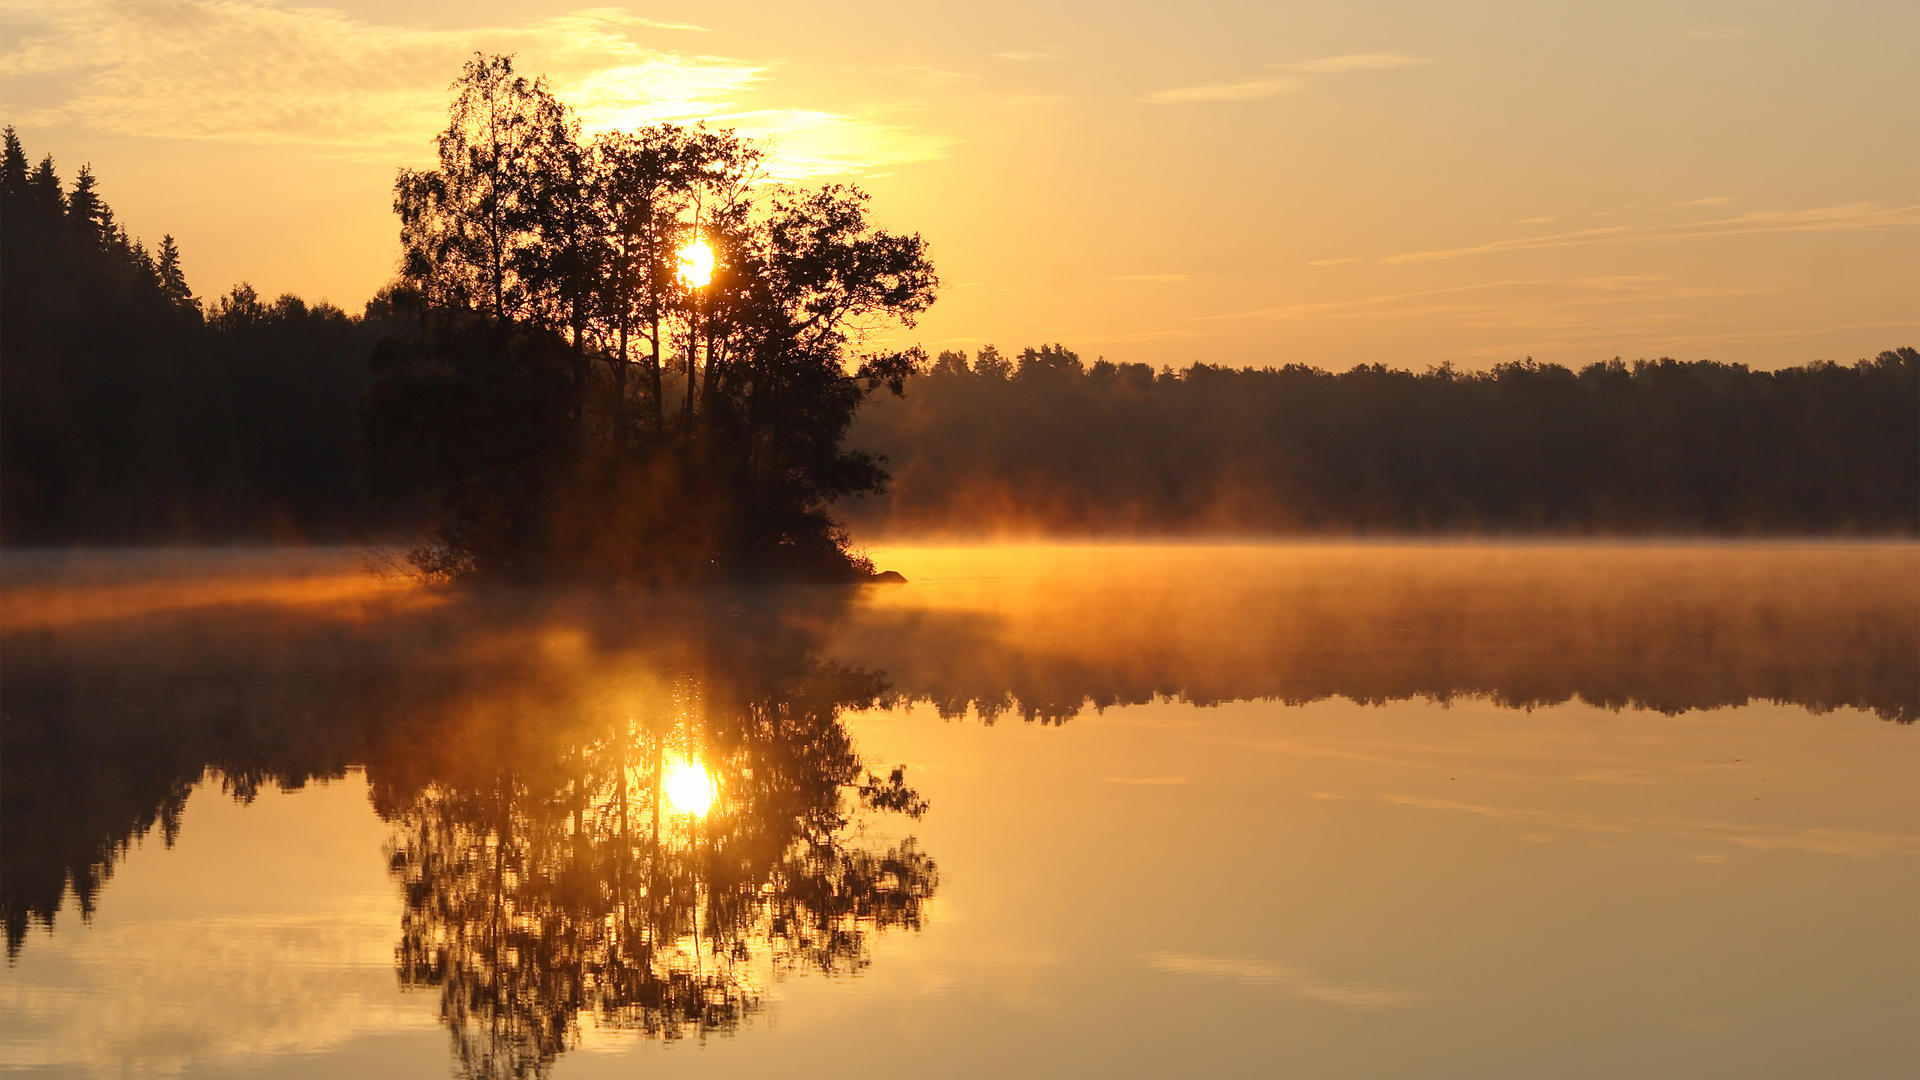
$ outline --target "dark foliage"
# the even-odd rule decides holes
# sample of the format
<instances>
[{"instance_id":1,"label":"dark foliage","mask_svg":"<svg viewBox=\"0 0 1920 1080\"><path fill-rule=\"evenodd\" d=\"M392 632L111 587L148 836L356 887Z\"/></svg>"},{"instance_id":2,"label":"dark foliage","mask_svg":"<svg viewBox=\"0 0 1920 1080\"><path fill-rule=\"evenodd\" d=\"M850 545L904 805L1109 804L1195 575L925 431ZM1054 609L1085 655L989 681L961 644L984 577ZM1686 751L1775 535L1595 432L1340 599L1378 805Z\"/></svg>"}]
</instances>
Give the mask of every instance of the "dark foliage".
<instances>
[{"instance_id":1,"label":"dark foliage","mask_svg":"<svg viewBox=\"0 0 1920 1080\"><path fill-rule=\"evenodd\" d=\"M1612 361L1574 370L1528 360L1473 374L1442 366L1422 373L1364 364L1339 375L1301 365L1237 371L1199 363L1181 372L1099 361L1088 367L1061 345L1025 350L1013 366L989 346L976 357L943 352L904 397L865 412L852 438L893 462L893 491L870 518L901 530L992 531L1371 533L1493 532L1914 534L1920 526L1920 353L1904 347L1849 366L1826 362L1772 372L1717 362Z\"/></svg>"},{"instance_id":2,"label":"dark foliage","mask_svg":"<svg viewBox=\"0 0 1920 1080\"><path fill-rule=\"evenodd\" d=\"M0 183L0 464L0 536L7 544L349 536L384 525L367 498L353 409L369 383L367 358L382 326L288 296L266 303L244 284L202 311L187 285L171 235L151 255L118 225L85 166L66 196L50 157L29 174L21 141L8 127Z\"/></svg>"},{"instance_id":3,"label":"dark foliage","mask_svg":"<svg viewBox=\"0 0 1920 1080\"><path fill-rule=\"evenodd\" d=\"M396 185L406 295L417 313L417 331L385 348L366 416L376 480L384 490L430 494L440 508L432 539L413 558L432 575L524 580L575 577L663 580L859 577L867 571L828 512L836 501L881 491L887 477L875 458L842 445L856 409L881 386L897 388L919 358L917 352L860 353L861 334L872 322L913 322L937 287L921 238L888 233L869 223L864 194L841 186L806 192L762 184L761 152L731 133L664 126L582 142L576 123L543 83L516 75L508 58L476 56L456 83L448 128L438 137L439 168L402 172ZM712 276L677 269L695 247L711 257Z\"/></svg>"}]
</instances>

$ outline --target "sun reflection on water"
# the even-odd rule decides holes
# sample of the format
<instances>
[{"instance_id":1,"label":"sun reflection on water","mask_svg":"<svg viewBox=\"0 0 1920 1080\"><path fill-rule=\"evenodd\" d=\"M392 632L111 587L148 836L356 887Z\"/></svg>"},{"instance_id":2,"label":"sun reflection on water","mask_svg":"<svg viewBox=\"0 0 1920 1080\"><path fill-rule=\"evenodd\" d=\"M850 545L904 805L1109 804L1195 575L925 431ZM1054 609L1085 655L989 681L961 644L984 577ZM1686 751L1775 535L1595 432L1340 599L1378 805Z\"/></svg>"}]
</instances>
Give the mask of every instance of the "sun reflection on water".
<instances>
[{"instance_id":1,"label":"sun reflection on water","mask_svg":"<svg viewBox=\"0 0 1920 1080\"><path fill-rule=\"evenodd\" d=\"M714 779L702 765L696 762L668 758L662 781L662 788L669 806L675 812L700 817L706 815L717 793Z\"/></svg>"}]
</instances>

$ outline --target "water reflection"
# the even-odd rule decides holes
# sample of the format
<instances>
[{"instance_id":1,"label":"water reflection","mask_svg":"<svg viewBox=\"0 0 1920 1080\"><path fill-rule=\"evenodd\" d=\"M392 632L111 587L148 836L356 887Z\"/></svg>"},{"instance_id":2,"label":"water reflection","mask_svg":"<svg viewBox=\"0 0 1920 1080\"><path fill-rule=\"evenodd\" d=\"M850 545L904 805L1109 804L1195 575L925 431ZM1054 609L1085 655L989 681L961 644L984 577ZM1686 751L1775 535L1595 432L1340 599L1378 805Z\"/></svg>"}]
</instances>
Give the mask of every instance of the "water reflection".
<instances>
[{"instance_id":1,"label":"water reflection","mask_svg":"<svg viewBox=\"0 0 1920 1080\"><path fill-rule=\"evenodd\" d=\"M657 672L632 673L589 691L615 710L597 720L543 716L534 730L480 710L462 712L399 777L370 765L377 810L395 826L388 861L406 896L396 961L403 986L436 988L462 1072L481 1077L537 1073L576 1038L581 1019L664 1038L732 1030L762 1005L770 980L795 969L847 975L868 964L866 937L873 930L917 926L938 881L934 861L909 837L876 847L848 839L855 815L884 807L917 819L927 807L896 770L883 778L867 771L839 718L841 709L871 705L881 686L873 676L817 662L800 662L777 679L760 670L752 687L721 663L662 681Z\"/></svg>"},{"instance_id":2,"label":"water reflection","mask_svg":"<svg viewBox=\"0 0 1920 1080\"><path fill-rule=\"evenodd\" d=\"M1260 698L1298 704L1336 696L1369 705L1410 698L1487 697L1507 707L1532 708L1576 699L1613 709L1642 708L1668 713L1773 700L1819 712L1852 706L1901 723L1920 717L1920 548L1891 544L1518 544L1500 545L1038 545L907 549L895 560L913 583L906 589L883 591L833 630L829 651L885 671L904 697L930 702L941 715L1060 723L1085 710L1171 698L1203 705Z\"/></svg>"},{"instance_id":3,"label":"water reflection","mask_svg":"<svg viewBox=\"0 0 1920 1080\"><path fill-rule=\"evenodd\" d=\"M393 827L385 856L404 902L394 960L401 985L436 994L460 1072L478 1077L539 1075L592 1024L668 1039L733 1030L763 1006L770 982L794 971L846 975L867 966L872 932L918 927L939 880L935 860L902 830L928 810L901 765L869 766L855 747L841 712L873 705L886 688L878 675L819 659L813 638L786 614L738 605L663 612L635 627L632 609L584 598L562 611L541 598L508 596L383 615L374 623L252 610L18 636L5 671L5 835L0 886L10 956L18 956L33 922L49 930L69 888L89 919L114 865L150 833L171 846L187 796L206 775L243 803L269 782L292 788L364 764L376 813Z\"/></svg>"},{"instance_id":4,"label":"water reflection","mask_svg":"<svg viewBox=\"0 0 1920 1080\"><path fill-rule=\"evenodd\" d=\"M592 1025L668 1039L734 1030L766 1005L770 984L788 972L857 972L877 931L919 927L939 882L934 860L907 832L927 807L897 763L865 761L845 726L848 710L923 701L941 715L1065 722L1086 708L1171 697L1192 701L1487 697L1516 707L1568 700L1675 711L1769 698L1818 710L1852 705L1904 723L1920 713L1920 562L1909 547L1830 553L1767 549L1564 552L1232 552L1022 555L1001 559L999 581L931 552L906 589L742 595L686 601L509 593L453 599L391 587L294 590L254 585L113 597L121 583L10 594L0 624L0 899L11 957L73 897L85 918L100 905L114 867L142 837L172 845L188 795L207 777L238 802L364 766L400 897L395 963L401 983L436 1001L460 1070L473 1075L540 1074ZM1155 954L1164 970L1213 971L1186 953ZM1150 767L1122 782L1158 783Z\"/></svg>"}]
</instances>

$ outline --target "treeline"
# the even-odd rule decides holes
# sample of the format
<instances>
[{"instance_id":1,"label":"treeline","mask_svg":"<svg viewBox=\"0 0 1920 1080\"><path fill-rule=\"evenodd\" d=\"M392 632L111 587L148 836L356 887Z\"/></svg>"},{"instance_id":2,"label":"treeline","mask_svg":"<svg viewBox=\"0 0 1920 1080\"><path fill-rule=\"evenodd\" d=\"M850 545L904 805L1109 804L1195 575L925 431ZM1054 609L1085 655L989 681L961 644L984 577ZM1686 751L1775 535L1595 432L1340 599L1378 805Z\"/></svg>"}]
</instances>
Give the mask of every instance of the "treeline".
<instances>
[{"instance_id":1,"label":"treeline","mask_svg":"<svg viewBox=\"0 0 1920 1080\"><path fill-rule=\"evenodd\" d=\"M384 528L390 516L374 507L364 480L356 409L372 380L368 357L385 330L378 303L369 319L289 296L266 302L244 283L208 305L195 298L182 272L178 247L169 234L152 251L120 225L86 165L65 185L49 155L32 168L18 133L8 126L0 169L0 537L7 544L353 537Z\"/></svg>"},{"instance_id":2,"label":"treeline","mask_svg":"<svg viewBox=\"0 0 1920 1080\"><path fill-rule=\"evenodd\" d=\"M1182 372L1099 360L1088 366L1070 349L1054 344L1007 357L988 345L976 355L943 351L899 400L881 400L860 416L851 440L889 459L891 492L861 509L855 523L903 532L1271 533L1512 533L1913 534L1920 529L1920 352L1903 347L1848 366L1826 362L1772 372L1712 361L1610 361L1575 370L1527 360L1469 373L1445 365L1419 373L1370 364L1335 373L1304 365L1242 371L1198 363Z\"/></svg>"},{"instance_id":3,"label":"treeline","mask_svg":"<svg viewBox=\"0 0 1920 1080\"><path fill-rule=\"evenodd\" d=\"M809 541L824 565L846 544L826 505L886 485L869 451L888 459L889 493L835 507L855 527L960 533L1408 533L1447 532L1916 534L1920 522L1920 354L1903 347L1848 366L1825 362L1770 373L1717 362L1612 361L1574 370L1527 360L1480 372L1363 365L1338 374L1300 364L1249 372L1200 363L1181 371L1082 359L1064 346L942 354L906 380L904 399L869 392L904 375L914 353L852 357L849 335L807 311L917 311L932 288L917 239L868 234L857 194L822 192L730 226L716 190L745 191L758 159L729 134L659 128L596 145L588 159L606 174L570 200L528 193L515 206L596 208L584 233L529 216L513 249L473 248L477 210L448 201L477 182L452 170L402 176L405 278L354 315L287 295L268 302L243 283L209 304L193 296L171 235L151 250L119 224L88 167L64 183L49 156L35 166L8 127L0 192L0 543L23 544L394 539L436 530L444 554L502 564L535 549L581 567L692 552L678 560L762 564ZM695 203L718 259L710 284L693 289L675 268ZM520 162L516 192L554 174ZM562 138L542 153L571 161L579 146Z\"/></svg>"}]
</instances>

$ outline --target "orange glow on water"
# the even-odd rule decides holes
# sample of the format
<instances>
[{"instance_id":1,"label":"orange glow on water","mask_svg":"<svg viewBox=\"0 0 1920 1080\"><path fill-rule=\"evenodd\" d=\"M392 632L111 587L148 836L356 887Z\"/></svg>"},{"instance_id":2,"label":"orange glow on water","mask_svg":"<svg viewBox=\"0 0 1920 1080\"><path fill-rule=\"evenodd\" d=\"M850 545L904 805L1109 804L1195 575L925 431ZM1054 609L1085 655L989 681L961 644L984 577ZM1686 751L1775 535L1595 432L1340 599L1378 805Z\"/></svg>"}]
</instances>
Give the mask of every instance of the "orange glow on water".
<instances>
[{"instance_id":1,"label":"orange glow on water","mask_svg":"<svg viewBox=\"0 0 1920 1080\"><path fill-rule=\"evenodd\" d=\"M716 795L716 785L713 778L699 762L668 759L665 767L662 786L668 805L674 812L700 817L707 813Z\"/></svg>"}]
</instances>

